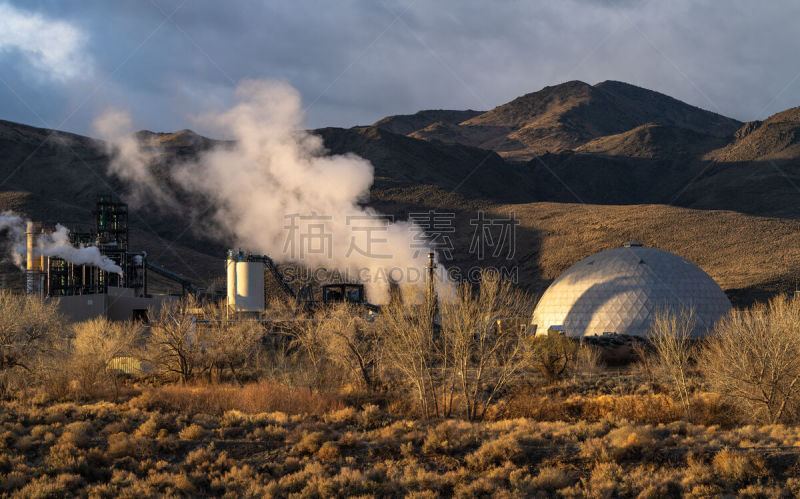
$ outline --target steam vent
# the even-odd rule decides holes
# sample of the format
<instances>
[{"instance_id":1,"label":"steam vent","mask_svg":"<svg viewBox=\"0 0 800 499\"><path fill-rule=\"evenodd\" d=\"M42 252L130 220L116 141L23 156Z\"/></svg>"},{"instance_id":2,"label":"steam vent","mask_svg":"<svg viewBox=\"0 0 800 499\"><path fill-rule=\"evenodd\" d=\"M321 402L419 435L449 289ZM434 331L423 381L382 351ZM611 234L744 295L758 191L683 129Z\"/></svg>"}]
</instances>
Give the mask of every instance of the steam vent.
<instances>
[{"instance_id":1,"label":"steam vent","mask_svg":"<svg viewBox=\"0 0 800 499\"><path fill-rule=\"evenodd\" d=\"M583 259L570 267L549 286L535 309L532 320L538 334L545 334L550 328L561 329L569 336L591 336L609 333L644 337L647 333L655 311L667 308L672 309L693 308L697 324L692 336L702 336L716 321L731 309L730 301L712 278L697 266L674 254L654 248L645 247L640 243L630 242L621 247L600 252Z\"/></svg>"}]
</instances>

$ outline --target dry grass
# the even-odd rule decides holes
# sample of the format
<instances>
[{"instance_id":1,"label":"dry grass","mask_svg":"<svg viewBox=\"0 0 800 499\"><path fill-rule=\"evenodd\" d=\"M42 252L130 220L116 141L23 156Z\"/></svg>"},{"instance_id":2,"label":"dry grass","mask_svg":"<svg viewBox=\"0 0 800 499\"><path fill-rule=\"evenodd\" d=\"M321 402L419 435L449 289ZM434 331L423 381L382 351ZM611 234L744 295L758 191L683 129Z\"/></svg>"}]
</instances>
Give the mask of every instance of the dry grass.
<instances>
[{"instance_id":1,"label":"dry grass","mask_svg":"<svg viewBox=\"0 0 800 499\"><path fill-rule=\"evenodd\" d=\"M86 404L68 403L39 407L18 403L3 403L0 421L0 496L39 497L86 496L100 497L163 496L406 496L415 497L491 495L501 497L538 496L602 497L617 496L644 497L730 495L768 497L795 494L800 488L792 462L800 457L800 428L780 425L739 427L727 430L680 421L663 424L638 424L619 420L551 422L521 418L487 422L413 420L390 417L375 406L338 408L316 415L291 415L281 412L250 412L233 409L218 414L198 413L189 404L176 411L160 407L149 409L135 403L102 403Z\"/></svg>"},{"instance_id":2,"label":"dry grass","mask_svg":"<svg viewBox=\"0 0 800 499\"><path fill-rule=\"evenodd\" d=\"M253 413L280 411L289 414L309 414L320 415L335 409L340 409L345 406L341 400L330 395L296 387L291 387L275 382L264 381L256 383L248 384L241 387L226 385L169 385L152 388L130 401L133 406L148 410L158 410L167 412L200 413L222 415L228 411L235 410Z\"/></svg>"},{"instance_id":3,"label":"dry grass","mask_svg":"<svg viewBox=\"0 0 800 499\"><path fill-rule=\"evenodd\" d=\"M640 497L741 495L748 496L792 495L800 492L800 481L792 479L800 459L800 427L785 424L743 425L746 415L721 394L709 393L698 370L688 365L683 400L632 368L598 372L592 351L581 364L550 383L529 365L513 376L514 382L499 390L484 419L469 410L463 419L422 418L413 393L391 376L369 391L342 384L315 389L277 371L268 376L240 371L237 379L264 379L251 384L191 383L160 385L158 377L122 377L112 401L86 402L88 382L75 392L85 397L21 396L12 401L0 401L0 496L92 496L269 496L290 497L371 496L499 496ZM455 396L446 403L458 408L464 401Z\"/></svg>"},{"instance_id":4,"label":"dry grass","mask_svg":"<svg viewBox=\"0 0 800 499\"><path fill-rule=\"evenodd\" d=\"M529 391L516 393L509 401L504 416L509 417L527 417L539 420L563 420L578 421L582 420L595 421L610 417L638 423L664 423L683 419L682 406L672 398L664 394L622 395L604 394L596 396L587 396L578 394L567 396L555 396Z\"/></svg>"}]
</instances>

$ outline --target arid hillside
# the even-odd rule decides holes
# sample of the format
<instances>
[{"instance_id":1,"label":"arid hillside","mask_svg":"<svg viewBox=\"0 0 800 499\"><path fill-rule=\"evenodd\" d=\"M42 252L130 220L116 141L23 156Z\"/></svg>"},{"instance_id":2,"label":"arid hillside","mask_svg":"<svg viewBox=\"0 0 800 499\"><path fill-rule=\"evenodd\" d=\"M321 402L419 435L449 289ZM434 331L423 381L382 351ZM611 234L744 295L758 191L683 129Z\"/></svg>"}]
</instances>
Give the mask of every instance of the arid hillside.
<instances>
[{"instance_id":1,"label":"arid hillside","mask_svg":"<svg viewBox=\"0 0 800 499\"><path fill-rule=\"evenodd\" d=\"M561 271L586 255L634 239L680 254L707 270L739 304L795 288L799 261L800 197L800 115L795 107L759 122L742 123L630 84L608 81L593 85L572 81L525 95L486 112L433 110L385 118L368 127L315 129L331 153L355 153L371 161L376 171L369 203L379 210L402 217L427 209L456 212L451 267L470 268L479 263L469 250L474 227L469 223L482 211L520 218L513 258L497 263L519 268L519 285L539 293ZM0 210L12 209L38 220L78 227L92 223L91 209L98 194L115 193L129 199L132 190L107 172L108 152L100 140L0 120ZM151 260L205 284L222 275L221 259L228 244L208 232L201 200L176 194L187 209L167 213L147 204L130 208L133 247L146 249ZM170 187L170 164L223 143L183 129L174 133L137 132L139 140L160 152L151 168ZM7 264L3 265L5 283L18 283L19 275Z\"/></svg>"},{"instance_id":2,"label":"arid hillside","mask_svg":"<svg viewBox=\"0 0 800 499\"><path fill-rule=\"evenodd\" d=\"M441 120L428 124L420 119L420 128L408 133L417 138L469 145L492 150L511 160L523 161L547 152L559 152L573 149L595 138L624 132L648 123L657 123L719 137L729 136L742 124L737 121L694 107L662 94L617 81L606 81L593 86L579 81L571 81L522 96L486 112L457 123L452 120ZM374 125L385 126L387 118Z\"/></svg>"}]
</instances>

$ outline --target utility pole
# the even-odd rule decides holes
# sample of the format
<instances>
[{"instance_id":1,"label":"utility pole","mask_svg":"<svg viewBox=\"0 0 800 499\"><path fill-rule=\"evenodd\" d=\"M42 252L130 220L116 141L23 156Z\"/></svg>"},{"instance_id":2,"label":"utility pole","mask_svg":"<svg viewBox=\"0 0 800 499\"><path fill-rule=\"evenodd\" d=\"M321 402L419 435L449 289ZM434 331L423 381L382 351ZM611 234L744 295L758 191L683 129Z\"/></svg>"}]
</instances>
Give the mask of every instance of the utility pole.
<instances>
[{"instance_id":1,"label":"utility pole","mask_svg":"<svg viewBox=\"0 0 800 499\"><path fill-rule=\"evenodd\" d=\"M435 268L436 270L435 255L433 252L429 252L428 255L427 278L427 298L432 305L431 309L432 313L432 318L434 321L439 314L438 299L435 282Z\"/></svg>"}]
</instances>

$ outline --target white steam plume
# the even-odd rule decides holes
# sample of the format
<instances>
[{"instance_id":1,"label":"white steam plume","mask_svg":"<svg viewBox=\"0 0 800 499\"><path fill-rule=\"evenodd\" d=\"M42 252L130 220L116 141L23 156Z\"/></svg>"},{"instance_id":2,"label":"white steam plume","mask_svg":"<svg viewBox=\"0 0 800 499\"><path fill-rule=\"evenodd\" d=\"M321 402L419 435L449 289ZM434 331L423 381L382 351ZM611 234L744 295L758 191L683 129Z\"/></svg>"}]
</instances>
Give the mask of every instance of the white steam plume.
<instances>
[{"instance_id":1,"label":"white steam plume","mask_svg":"<svg viewBox=\"0 0 800 499\"><path fill-rule=\"evenodd\" d=\"M0 213L0 238L9 245L5 249L15 265L24 269L25 239L25 221L19 216L9 211Z\"/></svg>"},{"instance_id":2,"label":"white steam plume","mask_svg":"<svg viewBox=\"0 0 800 499\"><path fill-rule=\"evenodd\" d=\"M161 185L155 182L150 167L156 156L151 150L147 150L141 147L139 141L130 133L133 125L129 114L120 110L110 109L94 120L94 127L99 133L101 138L106 139L108 152L114 159L109 164L110 172L125 180L133 187L129 201L135 205L142 205L147 197L151 198L161 205L174 207L174 200Z\"/></svg>"},{"instance_id":3,"label":"white steam plume","mask_svg":"<svg viewBox=\"0 0 800 499\"><path fill-rule=\"evenodd\" d=\"M34 256L40 256L59 257L69 262L80 265L86 264L98 267L104 271L121 274L123 270L109 258L101 254L98 248L93 246L75 246L70 243L68 228L58 224L54 232L40 234L37 239L37 244L34 250ZM7 251L13 262L21 269L25 269L26 237L26 227L27 221L12 212L3 212L0 216L0 237L8 244Z\"/></svg>"},{"instance_id":4,"label":"white steam plume","mask_svg":"<svg viewBox=\"0 0 800 499\"><path fill-rule=\"evenodd\" d=\"M38 254L51 257L59 257L69 262L80 265L88 264L99 268L105 271L113 273L122 274L122 269L110 259L100 253L99 249L95 246L74 246L69 239L69 230L65 227L59 224L53 232L41 234L38 238L37 246Z\"/></svg>"},{"instance_id":5,"label":"white steam plume","mask_svg":"<svg viewBox=\"0 0 800 499\"><path fill-rule=\"evenodd\" d=\"M373 180L373 167L370 162L353 154L327 155L321 137L302 131L303 112L299 93L287 83L265 80L245 80L236 89L236 105L225 112L201 116L202 122L234 139L234 144L216 148L200 154L199 159L175 166L172 180L189 192L202 195L213 204L214 229L221 239L256 253L264 253L281 262L294 261L313 268L335 269L367 284L370 300L380 302L386 300L389 280L410 283L422 283L428 250L421 228L407 222L386 223L378 213L359 204L367 199ZM131 130L114 138L107 114L95 122L97 132L119 146L110 169L123 179L145 185L158 199L163 191L142 158L141 151L128 148Z\"/></svg>"}]
</instances>

